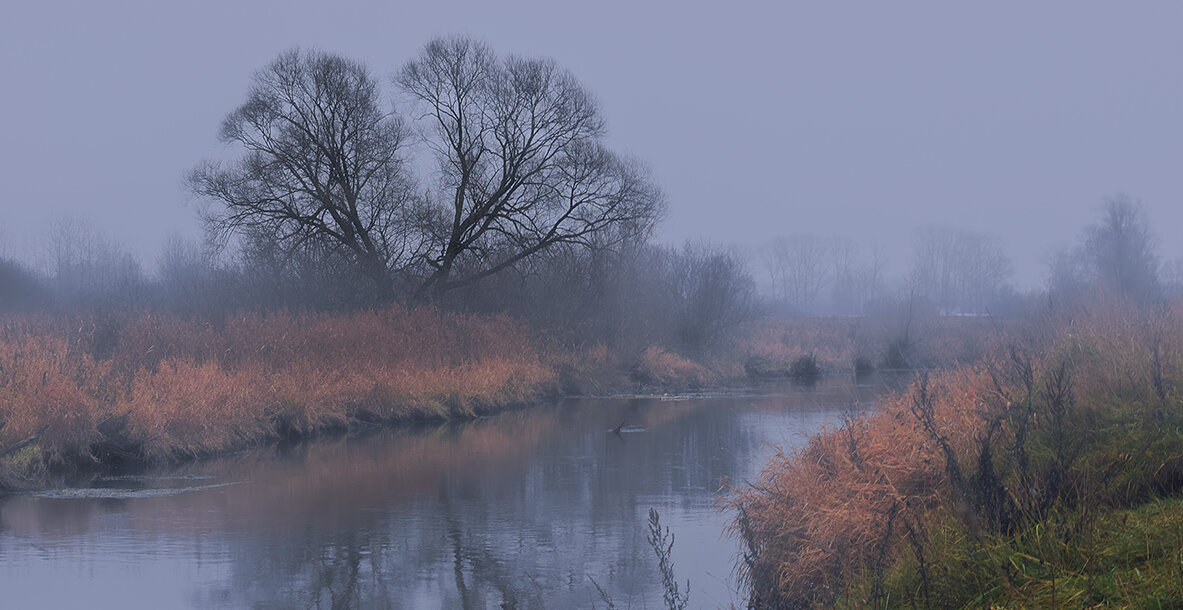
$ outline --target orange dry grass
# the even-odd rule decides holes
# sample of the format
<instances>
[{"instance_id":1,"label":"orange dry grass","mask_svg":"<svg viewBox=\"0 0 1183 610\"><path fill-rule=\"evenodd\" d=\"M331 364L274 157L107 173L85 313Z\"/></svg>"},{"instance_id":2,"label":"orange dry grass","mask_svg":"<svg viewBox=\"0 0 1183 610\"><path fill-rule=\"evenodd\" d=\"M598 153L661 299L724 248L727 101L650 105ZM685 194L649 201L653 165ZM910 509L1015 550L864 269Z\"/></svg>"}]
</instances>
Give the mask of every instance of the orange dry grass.
<instances>
[{"instance_id":1,"label":"orange dry grass","mask_svg":"<svg viewBox=\"0 0 1183 610\"><path fill-rule=\"evenodd\" d=\"M108 374L106 363L98 362L61 337L35 335L27 324L6 324L0 335L0 421L7 424L0 432L0 443L18 441L45 427L43 438L50 450L48 457L58 459L85 446L101 412L101 397L106 393L104 381Z\"/></svg>"},{"instance_id":2,"label":"orange dry grass","mask_svg":"<svg viewBox=\"0 0 1183 610\"><path fill-rule=\"evenodd\" d=\"M993 448L991 462L1013 504L1028 519L1040 519L1026 485L1042 488L1047 481L1023 482L1008 450L1014 447L1024 400L1046 401L1055 371L1066 364L1071 380L1070 410L1063 425L1073 436L1066 441L1080 454L1080 470L1063 474L1073 492L1095 504L1120 500L1122 490L1154 486L1138 479L1121 435L1143 426L1152 442L1166 414L1176 407L1183 380L1183 305L1148 314L1123 303L1101 303L1065 318L1037 320L1020 334L995 339L1027 344L1034 379L1033 396L1025 398L1025 385L1006 371L1014 364L1009 351L976 364L933 375L928 380L933 430L925 430L918 408L919 381L904 394L887 399L874 414L845 421L843 426L823 431L795 454L778 454L763 471L757 484L735 494L728 505L739 514L731 528L748 546L741 573L750 583L754 604L823 604L837 600L854 583L899 561L910 561L913 544L924 544L926 523L957 523L958 536L973 536L987 519L955 485L939 438L952 450L959 474L967 480L980 471L984 443ZM1037 405L1024 444L1033 459L1055 459L1055 412ZM1146 458L1144 478L1152 480L1173 461L1170 455ZM1131 479L1131 484L1114 486L1107 478L1120 475ZM1109 425L1105 434L1093 434L1092 426Z\"/></svg>"},{"instance_id":3,"label":"orange dry grass","mask_svg":"<svg viewBox=\"0 0 1183 610\"><path fill-rule=\"evenodd\" d=\"M752 330L754 336L749 342L749 356L761 358L771 362L788 364L803 356L813 355L828 367L849 367L860 351L872 351L866 344L865 331L859 321L828 318L767 321Z\"/></svg>"},{"instance_id":4,"label":"orange dry grass","mask_svg":"<svg viewBox=\"0 0 1183 610\"><path fill-rule=\"evenodd\" d=\"M941 452L921 429L911 412L912 393L888 399L877 414L849 419L841 428L824 431L793 455L778 453L762 473L759 483L733 497L731 506L744 512L748 532L736 531L761 543L760 565L747 567L771 576L781 596L791 599L828 599L841 592L842 577L860 570L883 542L888 520L897 512L920 514L939 503L948 493ZM987 387L983 374L971 371L955 371L935 376L929 383L929 391L935 393L938 430L956 447L969 449L979 418L974 414L983 407L978 392Z\"/></svg>"},{"instance_id":5,"label":"orange dry grass","mask_svg":"<svg viewBox=\"0 0 1183 610\"><path fill-rule=\"evenodd\" d=\"M230 449L267 436L272 432L262 398L267 390L258 382L262 377L251 370L226 371L213 361L198 365L190 360L169 360L160 364L156 371L136 375L129 399L118 406L129 412L127 435L142 444L146 453L153 457L164 457L173 454L195 455L206 452Z\"/></svg>"},{"instance_id":6,"label":"orange dry grass","mask_svg":"<svg viewBox=\"0 0 1183 610\"><path fill-rule=\"evenodd\" d=\"M657 346L649 346L641 353L633 374L641 383L661 387L703 387L713 378L710 372L703 366L674 353Z\"/></svg>"},{"instance_id":7,"label":"orange dry grass","mask_svg":"<svg viewBox=\"0 0 1183 610\"><path fill-rule=\"evenodd\" d=\"M529 401L551 385L551 377L525 329L506 318L440 314L432 309L397 309L341 315L252 315L217 324L148 315L122 320L62 320L31 318L9 320L0 334L0 423L0 446L15 442L48 425L39 443L51 463L75 461L108 443L150 459L197 455L242 447L266 438L344 426L357 419L376 421L473 414L487 408ZM98 351L99 335L111 346Z\"/></svg>"}]
</instances>

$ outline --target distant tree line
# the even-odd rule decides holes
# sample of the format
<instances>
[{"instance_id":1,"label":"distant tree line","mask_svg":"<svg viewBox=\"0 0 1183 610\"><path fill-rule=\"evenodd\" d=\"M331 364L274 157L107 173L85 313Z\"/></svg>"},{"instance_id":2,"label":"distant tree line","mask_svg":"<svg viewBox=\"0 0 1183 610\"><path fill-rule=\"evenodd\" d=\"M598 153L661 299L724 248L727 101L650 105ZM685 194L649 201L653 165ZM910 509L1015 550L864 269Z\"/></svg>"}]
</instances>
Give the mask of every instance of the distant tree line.
<instances>
[{"instance_id":1,"label":"distant tree line","mask_svg":"<svg viewBox=\"0 0 1183 610\"><path fill-rule=\"evenodd\" d=\"M910 292L922 298L942 313L957 314L976 314L999 313L1014 292L1010 284L1013 273L1012 263L998 237L966 230L943 227L923 227L915 233L913 262L908 282Z\"/></svg>"},{"instance_id":2,"label":"distant tree line","mask_svg":"<svg viewBox=\"0 0 1183 610\"><path fill-rule=\"evenodd\" d=\"M764 293L770 310L797 315L825 313L843 315L863 315L879 310L889 298L884 256L881 249L873 246L865 256L854 241L847 238L825 238L812 234L801 233L779 237L761 249L759 257L764 264L768 280Z\"/></svg>"},{"instance_id":3,"label":"distant tree line","mask_svg":"<svg viewBox=\"0 0 1183 610\"><path fill-rule=\"evenodd\" d=\"M912 258L906 274L894 279L887 277L883 252L876 247L862 253L857 243L845 238L825 238L810 234L796 234L777 238L759 250L765 277L761 290L766 307L792 315L870 315L890 311L905 301L938 315L1006 315L1016 311L1036 294L1019 294L1013 283L1013 265L1001 237L953 227L925 226L914 231ZM1082 230L1075 245L1055 251L1048 265L1046 286L1035 292L1045 293L1055 303L1068 304L1100 295L1111 295L1148 305L1183 294L1183 260L1162 264L1144 207L1126 195L1105 198L1096 221Z\"/></svg>"},{"instance_id":4,"label":"distant tree line","mask_svg":"<svg viewBox=\"0 0 1183 610\"><path fill-rule=\"evenodd\" d=\"M904 276L893 280L887 276L885 255L876 246L864 255L856 243L847 238L823 238L810 234L797 234L775 239L762 251L769 280L766 293L773 307L795 314L869 315L892 309L901 298L919 302L935 313L956 314L981 314L993 311L1013 294L1011 286L1012 265L999 240L993 236L949 227L927 226L915 230L911 268Z\"/></svg>"},{"instance_id":5,"label":"distant tree line","mask_svg":"<svg viewBox=\"0 0 1183 610\"><path fill-rule=\"evenodd\" d=\"M1020 296L1011 284L1012 267L999 238L952 228L926 227L916 231L911 269L903 277L888 278L883 251L846 240L797 235L781 238L755 254L704 242L665 247L636 236L608 247L593 248L577 243L558 243L478 281L455 286L433 298L437 307L484 313L505 312L525 320L557 340L576 346L605 345L637 350L656 342L694 353L708 351L724 344L744 322L765 315L897 315L899 311L954 315L1015 313L1041 295L1062 306L1107 293L1149 306L1181 293L1183 266L1161 264L1145 210L1126 196L1106 199L1096 221L1083 229L1076 243L1051 258L1046 289ZM145 310L216 319L232 313L281 309L335 311L374 306L376 295L367 268L344 261L337 249L313 239L296 246L255 234L231 250L175 237L168 239L150 276L131 254L82 223L63 221L53 225L43 264L36 269L0 256L0 310L116 313Z\"/></svg>"}]
</instances>

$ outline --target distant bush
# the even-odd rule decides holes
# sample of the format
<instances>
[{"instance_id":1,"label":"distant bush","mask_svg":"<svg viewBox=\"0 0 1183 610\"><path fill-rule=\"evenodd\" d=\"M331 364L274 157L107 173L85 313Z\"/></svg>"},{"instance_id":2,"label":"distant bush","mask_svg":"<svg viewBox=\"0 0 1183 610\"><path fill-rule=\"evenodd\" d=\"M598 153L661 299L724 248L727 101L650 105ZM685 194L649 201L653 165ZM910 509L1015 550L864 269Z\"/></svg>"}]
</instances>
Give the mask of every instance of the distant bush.
<instances>
[{"instance_id":1,"label":"distant bush","mask_svg":"<svg viewBox=\"0 0 1183 610\"><path fill-rule=\"evenodd\" d=\"M871 359L863 355L856 355L854 361L853 366L856 377L863 377L872 373L876 369Z\"/></svg>"},{"instance_id":2,"label":"distant bush","mask_svg":"<svg viewBox=\"0 0 1183 610\"><path fill-rule=\"evenodd\" d=\"M788 371L790 377L795 381L807 383L814 382L821 377L823 371L819 365L815 356L811 353L797 358L791 364Z\"/></svg>"}]
</instances>

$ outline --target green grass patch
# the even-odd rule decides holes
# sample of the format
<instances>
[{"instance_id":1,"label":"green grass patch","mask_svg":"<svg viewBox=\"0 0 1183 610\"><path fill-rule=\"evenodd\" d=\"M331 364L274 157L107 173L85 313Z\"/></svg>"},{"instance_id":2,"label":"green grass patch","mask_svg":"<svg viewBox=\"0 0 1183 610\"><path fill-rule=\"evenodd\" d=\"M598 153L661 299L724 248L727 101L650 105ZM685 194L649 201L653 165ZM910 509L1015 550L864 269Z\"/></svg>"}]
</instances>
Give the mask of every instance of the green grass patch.
<instances>
[{"instance_id":1,"label":"green grass patch","mask_svg":"<svg viewBox=\"0 0 1183 610\"><path fill-rule=\"evenodd\" d=\"M1072 572L1062 575L1058 583L1058 599L1075 606L1151 608L1183 608L1183 498L1152 501L1132 509L1111 511L1097 519L1092 528L1091 542L1079 554L1086 560ZM1052 583L1046 578L1025 587L1034 602L1051 601Z\"/></svg>"}]
</instances>

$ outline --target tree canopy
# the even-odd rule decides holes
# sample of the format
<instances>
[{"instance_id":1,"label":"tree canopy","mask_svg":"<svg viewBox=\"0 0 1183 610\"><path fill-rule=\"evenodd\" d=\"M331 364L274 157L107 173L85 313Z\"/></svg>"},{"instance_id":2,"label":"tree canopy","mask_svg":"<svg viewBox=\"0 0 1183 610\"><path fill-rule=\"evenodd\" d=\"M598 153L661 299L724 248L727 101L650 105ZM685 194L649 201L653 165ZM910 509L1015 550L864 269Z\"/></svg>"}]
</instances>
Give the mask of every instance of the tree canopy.
<instances>
[{"instance_id":1,"label":"tree canopy","mask_svg":"<svg viewBox=\"0 0 1183 610\"><path fill-rule=\"evenodd\" d=\"M1145 211L1140 204L1125 196L1117 196L1109 199L1104 204L1100 220L1086 229L1084 240L1085 262L1093 279L1106 289L1140 301L1150 300L1160 295L1161 289L1158 278L1159 264Z\"/></svg>"},{"instance_id":2,"label":"tree canopy","mask_svg":"<svg viewBox=\"0 0 1183 610\"><path fill-rule=\"evenodd\" d=\"M292 253L312 246L365 273L386 296L395 297L395 284L411 287L419 297L430 297L503 271L558 243L598 249L647 235L664 210L664 198L641 163L614 153L604 143L605 125L593 96L568 72L548 59L497 57L489 47L473 39L455 37L432 40L393 79L414 112L412 120L404 119L363 64L324 52L289 51L255 75L245 102L224 119L219 138L242 149L242 157L230 162L206 161L189 173L191 190L212 202L205 219L219 235L270 240ZM426 180L414 175L412 128L418 128L418 151L433 154L437 171Z\"/></svg>"},{"instance_id":3,"label":"tree canopy","mask_svg":"<svg viewBox=\"0 0 1183 610\"><path fill-rule=\"evenodd\" d=\"M1049 270L1049 290L1062 297L1077 298L1098 290L1146 304L1157 302L1164 294L1160 273L1160 264L1147 216L1141 204L1122 194L1105 200L1098 220L1083 231L1078 245L1073 249L1059 252L1052 258Z\"/></svg>"}]
</instances>

